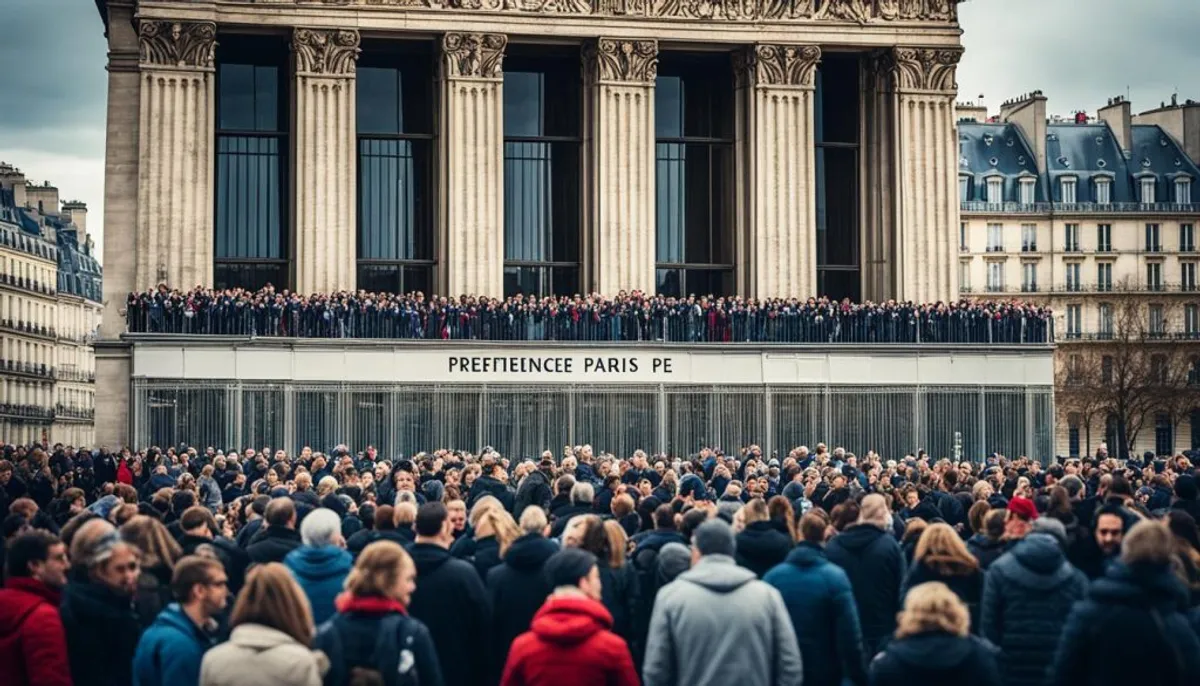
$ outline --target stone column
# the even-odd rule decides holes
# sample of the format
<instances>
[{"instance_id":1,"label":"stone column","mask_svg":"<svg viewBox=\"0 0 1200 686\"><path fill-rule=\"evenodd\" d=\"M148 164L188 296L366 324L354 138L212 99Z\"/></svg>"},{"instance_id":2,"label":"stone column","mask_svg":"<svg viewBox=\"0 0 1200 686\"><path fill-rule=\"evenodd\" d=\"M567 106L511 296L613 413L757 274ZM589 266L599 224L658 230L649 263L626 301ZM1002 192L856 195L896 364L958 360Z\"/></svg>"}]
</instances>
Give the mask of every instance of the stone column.
<instances>
[{"instance_id":1,"label":"stone column","mask_svg":"<svg viewBox=\"0 0 1200 686\"><path fill-rule=\"evenodd\" d=\"M216 29L215 23L148 20L139 23L140 55L140 84L138 198L136 284L140 290L162 282L179 289L212 284L213 233L214 60Z\"/></svg>"},{"instance_id":2,"label":"stone column","mask_svg":"<svg viewBox=\"0 0 1200 686\"><path fill-rule=\"evenodd\" d=\"M896 273L897 297L923 303L956 298L957 259L954 240L959 220L959 199L957 189L958 160L955 115L956 82L955 71L962 54L959 48L901 48L893 50L895 83L897 91L897 164L899 181Z\"/></svg>"},{"instance_id":3,"label":"stone column","mask_svg":"<svg viewBox=\"0 0 1200 686\"><path fill-rule=\"evenodd\" d=\"M748 118L751 183L750 236L748 244L753 272L750 282L754 296L760 298L808 296L816 293L816 207L814 91L816 69L821 57L820 47L795 45L755 45L747 60L750 114Z\"/></svg>"},{"instance_id":4,"label":"stone column","mask_svg":"<svg viewBox=\"0 0 1200 686\"><path fill-rule=\"evenodd\" d=\"M862 106L864 126L863 155L863 172L862 267L863 299L879 302L897 297L895 247L897 222L896 211L896 178L895 159L896 97L894 85L894 62L890 49L868 55L864 60Z\"/></svg>"},{"instance_id":5,"label":"stone column","mask_svg":"<svg viewBox=\"0 0 1200 686\"><path fill-rule=\"evenodd\" d=\"M614 294L621 290L639 290L654 293L656 252L655 195L655 140L654 87L657 74L657 42L652 40L628 40L603 37L584 47L584 61L591 101L591 164L595 195L592 206L591 234L588 241L592 258L593 288L603 294Z\"/></svg>"},{"instance_id":6,"label":"stone column","mask_svg":"<svg viewBox=\"0 0 1200 686\"><path fill-rule=\"evenodd\" d=\"M503 294L504 226L503 203L503 93L502 62L507 42L505 34L447 33L442 38L441 82L442 96L439 137L441 151L442 231L438 254L448 295L471 294L498 297Z\"/></svg>"},{"instance_id":7,"label":"stone column","mask_svg":"<svg viewBox=\"0 0 1200 686\"><path fill-rule=\"evenodd\" d=\"M355 71L360 39L357 30L296 28L291 44L294 60L294 90L295 94L292 167L294 171L293 217L295 243L295 289L302 293L322 293L354 288L356 280L356 184L357 176Z\"/></svg>"}]
</instances>

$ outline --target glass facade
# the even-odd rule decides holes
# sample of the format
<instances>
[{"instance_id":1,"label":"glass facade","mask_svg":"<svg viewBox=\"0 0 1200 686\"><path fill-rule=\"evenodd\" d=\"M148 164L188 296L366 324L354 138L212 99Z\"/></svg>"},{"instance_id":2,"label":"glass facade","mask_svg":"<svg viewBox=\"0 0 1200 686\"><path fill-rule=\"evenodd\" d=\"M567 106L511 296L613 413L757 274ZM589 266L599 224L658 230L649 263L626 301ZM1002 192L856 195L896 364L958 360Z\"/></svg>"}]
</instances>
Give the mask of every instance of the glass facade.
<instances>
[{"instance_id":1,"label":"glass facade","mask_svg":"<svg viewBox=\"0 0 1200 686\"><path fill-rule=\"evenodd\" d=\"M676 297L691 294L732 295L735 289L733 256L734 212L734 96L731 63L728 55L685 55L668 53L660 56L655 96L656 170L656 288L659 293Z\"/></svg>"},{"instance_id":2,"label":"glass facade","mask_svg":"<svg viewBox=\"0 0 1200 686\"><path fill-rule=\"evenodd\" d=\"M431 44L388 44L384 47L365 46L357 71L358 192L357 265L357 288L380 292L430 292L433 287L435 182L433 175L434 132L433 61Z\"/></svg>"},{"instance_id":3,"label":"glass facade","mask_svg":"<svg viewBox=\"0 0 1200 686\"><path fill-rule=\"evenodd\" d=\"M289 283L287 221L288 174L287 155L289 122L286 60L287 49L283 42L260 37L222 37L216 76L217 94L217 114L215 176L215 242L214 281L217 288L241 287L255 290L269 283L284 289Z\"/></svg>"},{"instance_id":4,"label":"glass facade","mask_svg":"<svg viewBox=\"0 0 1200 686\"><path fill-rule=\"evenodd\" d=\"M525 52L514 46L505 61L504 86L504 295L520 294L547 295L570 295L580 291L579 274L581 222L581 158L582 74L577 50Z\"/></svg>"},{"instance_id":5,"label":"glass facade","mask_svg":"<svg viewBox=\"0 0 1200 686\"><path fill-rule=\"evenodd\" d=\"M848 298L858 302L861 298L861 272L859 214L860 183L859 179L860 151L860 70L858 56L832 54L823 58L817 72L815 98L817 261L817 287L820 294L839 299Z\"/></svg>"}]
</instances>

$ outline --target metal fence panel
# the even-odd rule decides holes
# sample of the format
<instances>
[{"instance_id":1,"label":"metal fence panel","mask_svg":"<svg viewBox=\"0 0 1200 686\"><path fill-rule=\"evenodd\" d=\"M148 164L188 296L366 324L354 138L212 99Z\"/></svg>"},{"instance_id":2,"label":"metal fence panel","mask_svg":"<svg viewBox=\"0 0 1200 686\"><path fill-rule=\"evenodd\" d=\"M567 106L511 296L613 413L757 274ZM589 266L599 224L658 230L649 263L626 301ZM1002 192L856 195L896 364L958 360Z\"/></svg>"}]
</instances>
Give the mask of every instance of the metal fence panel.
<instances>
[{"instance_id":1,"label":"metal fence panel","mask_svg":"<svg viewBox=\"0 0 1200 686\"><path fill-rule=\"evenodd\" d=\"M980 422L980 391L974 388L924 388L923 392L921 448L934 458L954 458L958 449L963 458L982 459L982 428Z\"/></svg>"},{"instance_id":2,"label":"metal fence panel","mask_svg":"<svg viewBox=\"0 0 1200 686\"><path fill-rule=\"evenodd\" d=\"M715 412L715 427L718 432L719 445L730 455L742 448L755 444L762 446L766 443L766 424L765 395L762 388L737 388L719 387L715 394L716 403ZM701 446L696 446L693 451Z\"/></svg>"},{"instance_id":3,"label":"metal fence panel","mask_svg":"<svg viewBox=\"0 0 1200 686\"><path fill-rule=\"evenodd\" d=\"M487 420L483 440L511 460L538 459L544 450L549 450L561 456L561 447L570 442L570 399L568 390L561 388L553 390L515 387L489 387L486 394L487 404Z\"/></svg>"},{"instance_id":4,"label":"metal fence panel","mask_svg":"<svg viewBox=\"0 0 1200 686\"><path fill-rule=\"evenodd\" d=\"M241 448L248 446L262 446L283 447L285 443L285 387L281 385L260 387L246 386L241 390L241 417L234 420L240 420L241 430L240 445L226 447Z\"/></svg>"},{"instance_id":5,"label":"metal fence panel","mask_svg":"<svg viewBox=\"0 0 1200 686\"><path fill-rule=\"evenodd\" d=\"M309 388L295 390L295 410L296 416L293 447L293 451L310 446L314 451L325 452L347 440L347 436L341 431L339 421L340 417L339 406L342 394L336 387Z\"/></svg>"},{"instance_id":6,"label":"metal fence panel","mask_svg":"<svg viewBox=\"0 0 1200 686\"><path fill-rule=\"evenodd\" d=\"M771 450L784 458L792 449L802 446L812 448L824 439L824 430L825 396L823 387L771 387L772 423Z\"/></svg>"},{"instance_id":7,"label":"metal fence panel","mask_svg":"<svg viewBox=\"0 0 1200 686\"><path fill-rule=\"evenodd\" d=\"M826 444L840 446L859 455L864 455L869 449L888 457L902 456L915 449L913 389L850 388L832 388L829 397L831 422L830 435Z\"/></svg>"},{"instance_id":8,"label":"metal fence panel","mask_svg":"<svg viewBox=\"0 0 1200 686\"><path fill-rule=\"evenodd\" d=\"M391 406L391 394L386 391L355 391L346 391L348 403L347 417L349 428L346 443L353 452L365 451L368 446L375 446L382 455L394 455L397 451L391 441L391 425L393 418L393 410Z\"/></svg>"},{"instance_id":9,"label":"metal fence panel","mask_svg":"<svg viewBox=\"0 0 1200 686\"><path fill-rule=\"evenodd\" d=\"M1027 430L1026 399L1024 387L1013 388L988 388L984 390L985 440L984 455L998 453L1013 458L1026 454Z\"/></svg>"},{"instance_id":10,"label":"metal fence panel","mask_svg":"<svg viewBox=\"0 0 1200 686\"><path fill-rule=\"evenodd\" d=\"M234 443L230 426L230 413L227 405L229 398L225 386L205 386L179 389L177 385L172 387L148 388L138 395L144 409L141 413L145 423L135 435L143 438L143 446L157 446L163 448L184 444L202 449L209 446L226 448Z\"/></svg>"},{"instance_id":11,"label":"metal fence panel","mask_svg":"<svg viewBox=\"0 0 1200 686\"><path fill-rule=\"evenodd\" d=\"M637 449L655 452L660 449L657 433L658 421L658 395L657 388L640 389L624 387L618 389L590 387L577 388L574 399L574 434L572 438L575 444L590 444L595 454L608 453L621 457L628 457Z\"/></svg>"},{"instance_id":12,"label":"metal fence panel","mask_svg":"<svg viewBox=\"0 0 1200 686\"><path fill-rule=\"evenodd\" d=\"M482 400L482 390L477 388L467 389L456 388L452 389L441 388L437 395L437 410L435 424L438 430L435 446L427 447L422 450L440 447L478 452L489 439L481 435L481 419L484 408Z\"/></svg>"},{"instance_id":13,"label":"metal fence panel","mask_svg":"<svg viewBox=\"0 0 1200 686\"><path fill-rule=\"evenodd\" d=\"M702 446L716 446L718 441L718 428L714 420L714 399L712 386L698 387L670 387L666 389L666 443L665 450L672 455L688 455L696 453Z\"/></svg>"},{"instance_id":14,"label":"metal fence panel","mask_svg":"<svg viewBox=\"0 0 1200 686\"><path fill-rule=\"evenodd\" d=\"M439 413L439 396L434 386L401 387L394 393L395 413L392 421L396 436L395 454L410 456L422 451L428 451L442 446L435 445L438 432L438 423L444 419Z\"/></svg>"}]
</instances>

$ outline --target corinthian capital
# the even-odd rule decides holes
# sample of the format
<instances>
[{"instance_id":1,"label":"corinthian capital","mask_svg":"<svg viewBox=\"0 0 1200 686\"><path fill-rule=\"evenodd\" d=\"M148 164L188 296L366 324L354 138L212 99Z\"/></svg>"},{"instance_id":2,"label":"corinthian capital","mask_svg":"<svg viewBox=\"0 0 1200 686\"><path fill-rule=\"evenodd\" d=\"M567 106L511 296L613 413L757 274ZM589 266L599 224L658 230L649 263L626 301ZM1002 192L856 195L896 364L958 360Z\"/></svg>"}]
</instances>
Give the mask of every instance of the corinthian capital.
<instances>
[{"instance_id":1,"label":"corinthian capital","mask_svg":"<svg viewBox=\"0 0 1200 686\"><path fill-rule=\"evenodd\" d=\"M777 45L761 44L754 47L753 66L752 72L755 84L762 85L812 87L815 81L815 72L821 58L821 51L818 46L808 45Z\"/></svg>"},{"instance_id":2,"label":"corinthian capital","mask_svg":"<svg viewBox=\"0 0 1200 686\"><path fill-rule=\"evenodd\" d=\"M916 48L900 47L893 50L896 82L897 87L902 90L932 91L952 93L957 92L956 67L963 53L962 48Z\"/></svg>"},{"instance_id":3,"label":"corinthian capital","mask_svg":"<svg viewBox=\"0 0 1200 686\"><path fill-rule=\"evenodd\" d=\"M295 56L296 72L300 74L338 76L355 74L357 57L360 52L360 37L358 31L342 29L316 29L296 28L293 34L291 49Z\"/></svg>"},{"instance_id":4,"label":"corinthian capital","mask_svg":"<svg viewBox=\"0 0 1200 686\"><path fill-rule=\"evenodd\" d=\"M654 82L657 76L658 52L657 41L607 38L601 37L593 44L585 46L584 60L594 65L599 81L615 81L650 84Z\"/></svg>"},{"instance_id":5,"label":"corinthian capital","mask_svg":"<svg viewBox=\"0 0 1200 686\"><path fill-rule=\"evenodd\" d=\"M464 77L497 78L501 76L504 53L507 45L507 36L502 34L458 33L454 32L443 35L442 45L445 73L447 77Z\"/></svg>"},{"instance_id":6,"label":"corinthian capital","mask_svg":"<svg viewBox=\"0 0 1200 686\"><path fill-rule=\"evenodd\" d=\"M187 22L148 20L139 22L140 63L144 65L200 68L209 69L213 67L216 42L216 24L212 22Z\"/></svg>"}]
</instances>

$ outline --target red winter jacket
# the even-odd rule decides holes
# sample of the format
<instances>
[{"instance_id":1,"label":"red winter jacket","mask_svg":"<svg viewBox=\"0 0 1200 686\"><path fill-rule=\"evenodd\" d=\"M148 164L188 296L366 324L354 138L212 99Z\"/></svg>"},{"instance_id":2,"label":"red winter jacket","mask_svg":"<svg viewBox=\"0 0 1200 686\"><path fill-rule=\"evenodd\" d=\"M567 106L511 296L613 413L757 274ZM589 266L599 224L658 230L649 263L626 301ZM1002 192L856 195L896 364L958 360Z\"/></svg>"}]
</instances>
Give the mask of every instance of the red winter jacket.
<instances>
[{"instance_id":1,"label":"red winter jacket","mask_svg":"<svg viewBox=\"0 0 1200 686\"><path fill-rule=\"evenodd\" d=\"M133 485L133 474L126 461L120 461L117 471L117 481L122 484Z\"/></svg>"},{"instance_id":2,"label":"red winter jacket","mask_svg":"<svg viewBox=\"0 0 1200 686\"><path fill-rule=\"evenodd\" d=\"M7 686L71 686L71 681L64 629L59 614L60 593L33 578L10 578L0 592L0 684Z\"/></svg>"},{"instance_id":3,"label":"red winter jacket","mask_svg":"<svg viewBox=\"0 0 1200 686\"><path fill-rule=\"evenodd\" d=\"M534 617L530 631L519 636L512 644L500 686L638 686L639 682L628 647L622 638L611 632L612 617L602 604L585 597L550 597Z\"/></svg>"}]
</instances>

